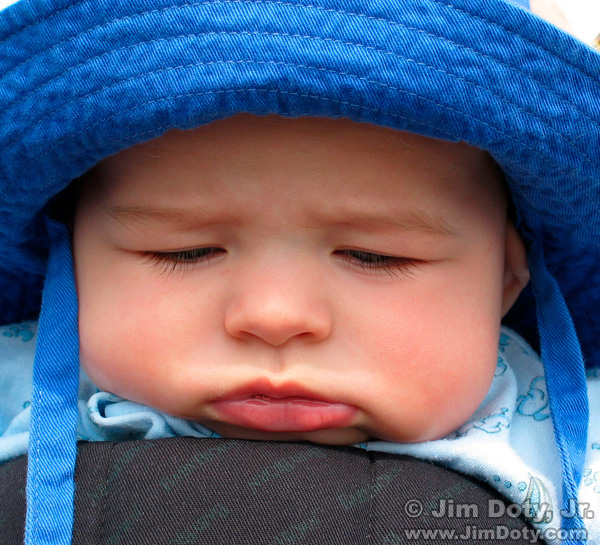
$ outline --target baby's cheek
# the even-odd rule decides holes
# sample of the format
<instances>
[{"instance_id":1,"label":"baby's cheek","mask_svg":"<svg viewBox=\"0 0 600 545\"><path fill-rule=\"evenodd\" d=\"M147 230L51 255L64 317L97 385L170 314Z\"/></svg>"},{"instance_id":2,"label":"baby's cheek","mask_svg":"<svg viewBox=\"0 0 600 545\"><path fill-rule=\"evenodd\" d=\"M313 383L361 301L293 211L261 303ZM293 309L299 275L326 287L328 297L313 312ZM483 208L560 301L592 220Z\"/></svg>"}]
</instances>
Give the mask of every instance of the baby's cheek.
<instances>
[{"instance_id":1,"label":"baby's cheek","mask_svg":"<svg viewBox=\"0 0 600 545\"><path fill-rule=\"evenodd\" d=\"M385 361L379 368L383 380L378 381L379 387L371 394L378 417L376 435L380 438L392 441L417 442L442 438L467 421L484 399L492 382L498 352L492 335L487 341L478 338L471 345L465 337L461 343L452 342L440 332L439 336L427 342L418 341L418 336L414 338L414 343L405 342L403 349L391 350L389 345L385 351Z\"/></svg>"},{"instance_id":2,"label":"baby's cheek","mask_svg":"<svg viewBox=\"0 0 600 545\"><path fill-rule=\"evenodd\" d=\"M101 389L120 395L124 393L122 389L124 385L131 384L132 378L132 367L128 361L129 347L124 343L118 331L113 330L104 325L96 325L80 318L80 349L81 365L93 383Z\"/></svg>"},{"instance_id":3,"label":"baby's cheek","mask_svg":"<svg viewBox=\"0 0 600 545\"><path fill-rule=\"evenodd\" d=\"M493 380L493 370L495 369L496 353L489 353L486 349L472 354L462 354L462 361L449 369L438 372L438 377L430 393L430 397L423 414L429 414L432 421L428 428L433 435L426 439L442 438L456 429L469 420L485 398Z\"/></svg>"},{"instance_id":4,"label":"baby's cheek","mask_svg":"<svg viewBox=\"0 0 600 545\"><path fill-rule=\"evenodd\" d=\"M106 299L95 307L91 306L80 314L80 350L83 367L90 378L99 388L136 402L152 406L175 415L182 407L186 407L188 392L193 386L197 388L197 380L190 381L186 366L190 361L190 351L200 334L193 335L183 313L173 311L172 302L164 304L160 298L151 302L141 298L136 301L128 295L111 300Z\"/></svg>"},{"instance_id":5,"label":"baby's cheek","mask_svg":"<svg viewBox=\"0 0 600 545\"><path fill-rule=\"evenodd\" d=\"M110 304L109 296L102 303L82 307L79 318L80 334L80 352L82 365L89 377L100 388L127 397L136 390L137 385L148 376L148 355L155 351L151 334L146 329L141 315L132 308L114 301Z\"/></svg>"}]
</instances>

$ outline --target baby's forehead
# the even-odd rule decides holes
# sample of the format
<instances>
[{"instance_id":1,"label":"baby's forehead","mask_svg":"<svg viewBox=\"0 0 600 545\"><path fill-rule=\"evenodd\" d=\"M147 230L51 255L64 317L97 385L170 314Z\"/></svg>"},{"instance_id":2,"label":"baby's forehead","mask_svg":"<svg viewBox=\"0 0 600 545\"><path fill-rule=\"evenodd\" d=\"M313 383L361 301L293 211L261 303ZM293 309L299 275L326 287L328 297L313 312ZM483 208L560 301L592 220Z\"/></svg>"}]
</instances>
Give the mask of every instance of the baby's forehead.
<instances>
[{"instance_id":1,"label":"baby's forehead","mask_svg":"<svg viewBox=\"0 0 600 545\"><path fill-rule=\"evenodd\" d=\"M324 207L333 200L341 201L343 193L352 191L362 199L367 209L376 194L398 200L418 193L433 194L437 190L490 200L503 200L502 175L492 159L485 153L464 143L454 143L366 123L359 123L343 118L287 118L273 115L263 116L242 114L186 131L173 130L156 139L127 149L103 161L95 168L94 193L102 190L103 196L123 200L134 194L136 198L170 199L177 191L193 200L195 194L202 191L228 199L234 186L237 193L252 193L260 187L265 188L264 197L275 203L306 187L311 189L304 197L322 201Z\"/></svg>"},{"instance_id":2,"label":"baby's forehead","mask_svg":"<svg viewBox=\"0 0 600 545\"><path fill-rule=\"evenodd\" d=\"M169 153L198 153L200 146L210 141L213 147L223 146L229 148L233 146L241 150L245 148L271 142L290 146L313 143L334 142L338 145L337 153L360 150L369 151L377 150L414 151L426 152L452 164L462 164L466 161L479 162L484 152L462 142L452 142L364 122L358 122L345 118L307 117L292 118L275 115L258 116L251 114L239 114L188 130L172 130L157 138L122 151L117 157L124 154L140 153L154 155Z\"/></svg>"}]
</instances>

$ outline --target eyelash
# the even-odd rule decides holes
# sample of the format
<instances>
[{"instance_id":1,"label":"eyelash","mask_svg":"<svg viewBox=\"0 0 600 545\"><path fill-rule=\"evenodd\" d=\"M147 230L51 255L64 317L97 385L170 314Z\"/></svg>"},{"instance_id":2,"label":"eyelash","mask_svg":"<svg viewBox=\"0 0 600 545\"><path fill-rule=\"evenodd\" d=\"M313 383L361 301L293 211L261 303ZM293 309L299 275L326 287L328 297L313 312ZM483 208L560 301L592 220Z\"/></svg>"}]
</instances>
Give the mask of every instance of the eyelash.
<instances>
[{"instance_id":1,"label":"eyelash","mask_svg":"<svg viewBox=\"0 0 600 545\"><path fill-rule=\"evenodd\" d=\"M356 250L339 250L335 252L344 256L349 267L351 263L363 270L373 270L379 273L384 272L393 277L411 277L414 268L423 261L410 258L390 256ZM202 262L209 263L213 251L225 251L215 246L178 252L146 252L142 255L151 261L155 267L161 269L160 274L170 274L179 270L183 270Z\"/></svg>"},{"instance_id":2,"label":"eyelash","mask_svg":"<svg viewBox=\"0 0 600 545\"><path fill-rule=\"evenodd\" d=\"M180 270L184 270L201 262L209 262L211 258L211 254L215 250L221 250L220 248L212 247L203 248L188 250L177 252L144 252L144 257L148 258L156 269L161 269L159 274L170 274Z\"/></svg>"},{"instance_id":3,"label":"eyelash","mask_svg":"<svg viewBox=\"0 0 600 545\"><path fill-rule=\"evenodd\" d=\"M374 253L355 250L341 250L337 252L351 259L345 259L347 265L351 261L363 270L375 270L378 272L384 272L391 276L396 278L403 277L411 277L415 267L423 261L410 258L389 256Z\"/></svg>"}]
</instances>

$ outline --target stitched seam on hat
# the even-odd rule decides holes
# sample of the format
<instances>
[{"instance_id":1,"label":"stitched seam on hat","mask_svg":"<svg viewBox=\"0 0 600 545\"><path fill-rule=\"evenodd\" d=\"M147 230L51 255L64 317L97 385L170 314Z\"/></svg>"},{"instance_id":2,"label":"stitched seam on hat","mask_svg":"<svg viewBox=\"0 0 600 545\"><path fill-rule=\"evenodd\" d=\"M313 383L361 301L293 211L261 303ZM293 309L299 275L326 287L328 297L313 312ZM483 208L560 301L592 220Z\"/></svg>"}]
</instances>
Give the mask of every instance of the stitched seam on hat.
<instances>
[{"instance_id":1,"label":"stitched seam on hat","mask_svg":"<svg viewBox=\"0 0 600 545\"><path fill-rule=\"evenodd\" d=\"M50 13L43 17L39 18L19 29L12 32L8 34L0 41L0 46L12 38L15 37L29 29L60 14L65 11L67 11L84 2L88 0L79 0L71 5L63 8L55 12Z\"/></svg>"},{"instance_id":2,"label":"stitched seam on hat","mask_svg":"<svg viewBox=\"0 0 600 545\"><path fill-rule=\"evenodd\" d=\"M392 90L402 92L413 96L423 98L417 94L386 83L376 81L348 72L337 71L329 68L277 61L260 61L240 59L236 60L202 62L164 68L136 75L103 87L63 104L59 109L55 110L36 120L20 132L27 133L30 129L56 114L75 104L119 86L135 80L140 80L150 76L196 67L205 67L210 66L243 64L280 66L319 71L341 76L353 78ZM5 152L9 150L20 140L19 135L7 144ZM181 95L174 95L169 98L177 98L185 96L199 96L203 94L209 94L213 91L197 94L193 93ZM118 115L135 109L138 105L132 108L116 113ZM57 146L54 146L36 158L42 157ZM433 100L424 99L437 105L441 105ZM111 115L100 122L106 121L115 116ZM151 101L144 104L148 105L159 101ZM59 145L65 140L61 140L55 145Z\"/></svg>"},{"instance_id":3,"label":"stitched seam on hat","mask_svg":"<svg viewBox=\"0 0 600 545\"><path fill-rule=\"evenodd\" d=\"M402 25L386 19L353 12L348 12L344 10L338 10L310 4L305 4L289 2L264 0L209 0L211 1L195 2L173 5L160 9L156 9L148 10L124 16L93 27L88 28L69 38L37 53L36 55L23 61L11 70L15 70L24 64L33 60L38 56L61 46L83 35L109 26L113 24L142 17L153 14L168 11L221 4L225 5L232 4L254 4L277 5L302 9L314 9L314 10L358 17L385 22ZM88 0L79 0L76 4L62 10L63 11ZM4 40L0 41L1 45L12 36L8 36ZM33 23L33 25L37 24L45 19ZM26 29L22 29L18 32L21 32Z\"/></svg>"},{"instance_id":4,"label":"stitched seam on hat","mask_svg":"<svg viewBox=\"0 0 600 545\"><path fill-rule=\"evenodd\" d=\"M148 72L125 79L68 102L59 109L51 112L42 118L34 121L33 125L29 125L21 132L26 132L34 126L41 123L50 117L76 103L120 85L134 80L157 74L199 66L211 66L223 64L247 64L281 66L314 70L352 78L385 88L420 98L426 101L453 111L470 118L475 119L467 113L424 97L416 93L391 85L373 80L347 72L343 72L327 68L279 61L267 61L240 60L236 61L213 61L206 63L196 63L174 67L164 68L159 70ZM587 163L593 168L597 168L595 163L583 152L572 143L574 149L587 159ZM6 145L5 152L9 151L20 140L18 135ZM579 187L584 195L592 202L591 197L577 181L573 180ZM556 131L552 132L568 143L568 139ZM52 148L36 158L44 157ZM600 211L598 205L594 203L595 210ZM525 111L517 107L523 113L530 115ZM543 123L537 117L531 116ZM555 165L562 172L567 173ZM63 141L56 144L60 145ZM531 148L536 154L535 149ZM436 68L428 67L436 70ZM486 123L487 126L492 126Z\"/></svg>"},{"instance_id":5,"label":"stitched seam on hat","mask_svg":"<svg viewBox=\"0 0 600 545\"><path fill-rule=\"evenodd\" d=\"M82 134L91 130L100 124L111 120L119 115L125 114L131 111L160 102L165 102L177 99L214 94L221 94L235 92L258 92L297 96L303 98L310 98L337 104L352 106L364 111L368 111L380 113L383 115L401 119L407 119L423 126L437 130L452 139L452 134L434 125L432 125L397 114L377 108L371 108L355 103L314 95L283 91L278 89L238 88L236 89L228 89L217 91L208 91L196 93L187 93L163 98L136 105L128 109L113 114L76 133L70 135L56 144L51 148L35 158L34 161L44 156L51 151L65 142ZM157 128L137 133L127 137L112 141L113 144L124 141L134 139L139 136L150 134L165 129L175 127L172 123ZM215 116L207 116L206 120L213 120ZM56 176L53 181L58 180Z\"/></svg>"},{"instance_id":6,"label":"stitched seam on hat","mask_svg":"<svg viewBox=\"0 0 600 545\"><path fill-rule=\"evenodd\" d=\"M246 89L233 89L219 92L263 92L283 94L298 96L302 98L311 98L320 100L324 102L329 102L356 107L363 111L372 111L383 115L397 118L411 120L407 116L403 116L389 112L376 108L370 108L354 103L347 101L342 101L316 95L312 95L289 92L285 92L277 90L244 88ZM159 133L176 127L172 123L159 126L150 130L143 131L118 139L110 141L113 145L125 142L129 140L135 140L140 137ZM412 121L429 128L435 129L451 138L451 134L440 129L436 126L415 120ZM299 114L294 112L294 116L310 116L314 112L307 111ZM209 122L215 119L212 115L203 120L203 122ZM284 115L288 112L280 112Z\"/></svg>"},{"instance_id":7,"label":"stitched seam on hat","mask_svg":"<svg viewBox=\"0 0 600 545\"><path fill-rule=\"evenodd\" d=\"M106 25L149 14L189 7L217 4L233 4L237 3L248 4L270 4L309 9L326 12L331 12L343 15L355 16L404 26L402 24L386 18L371 16L364 14L309 4L294 3L277 0L213 0L215 1L195 2L172 5L159 10L155 9L129 15L89 29L83 32L92 31ZM467 16L483 21L503 31L516 36L520 39L560 60L565 62L575 70L584 74L595 82L594 78L566 60L559 57L555 53L539 44L531 41L520 35L494 22L463 10L451 4L438 0L428 0L431 2L448 7ZM79 0L73 4L37 20L14 32L7 35L4 39L0 40L0 45L17 35L36 25L48 20L89 0ZM40 54L49 50L43 50ZM61 42L58 46L66 42Z\"/></svg>"},{"instance_id":8,"label":"stitched seam on hat","mask_svg":"<svg viewBox=\"0 0 600 545\"><path fill-rule=\"evenodd\" d=\"M383 111L377 108L370 108L346 101L342 101L320 96L289 92L285 92L275 89L276 90L250 88L244 89L233 89L220 92L263 92L283 94L298 96L302 98L311 98L343 105L347 105L358 108L364 111L370 111L383 114L384 115L401 119L411 119L406 116ZM135 140L140 137L159 133L175 127L171 122L149 130L143 131L118 139L112 140L111 143L113 145L125 142L129 140ZM444 131L433 125L425 124L427 123L417 121L417 123L429 128L437 129L446 134L446 136L451 137L451 134ZM312 112L307 111L299 114L295 113L294 116L310 116ZM204 119L203 122L208 122L214 120L213 115ZM280 112L284 115L289 112Z\"/></svg>"},{"instance_id":9,"label":"stitched seam on hat","mask_svg":"<svg viewBox=\"0 0 600 545\"><path fill-rule=\"evenodd\" d=\"M598 84L598 80L569 61L559 56L554 52L540 44L536 43L505 27L495 22L490 20L466 11L442 0L428 0L439 5L443 5L455 11L463 14L477 20L482 21L502 31L514 36L538 49L542 50L554 58L567 64L567 65L588 78L596 85Z\"/></svg>"},{"instance_id":10,"label":"stitched seam on hat","mask_svg":"<svg viewBox=\"0 0 600 545\"><path fill-rule=\"evenodd\" d=\"M111 50L90 58L71 67L47 81L39 85L25 95L19 96L17 100L9 103L5 107L5 113L10 109L23 102L33 94L56 81L70 72L95 61L103 57L147 45L197 37L222 36L259 36L286 37L334 43L362 48L384 54L411 63L428 68L479 89L488 94L506 103L511 104L518 109L529 114L571 144L594 164L593 160L572 140L555 131L550 125L541 118L536 116L531 110L521 107L508 97L497 94L478 83L442 69L434 67L411 58L403 56L391 50L368 45L359 42L345 41L337 39L317 36L275 32L243 31L239 32L231 31L215 31L211 32L190 34L139 42L119 49ZM590 117L575 105L568 103L571 107L594 125L600 129L600 123ZM539 85L563 102L565 99L546 86ZM499 63L504 66L523 75L527 79L531 80L530 76L503 63ZM496 63L496 60L469 48L464 48L478 55L486 57ZM461 46L444 38L428 34L429 35L448 42L456 46ZM197 64L191 64L172 68L173 69L195 66ZM410 27L404 27L410 30L420 30ZM9 142L9 146L13 143Z\"/></svg>"},{"instance_id":11,"label":"stitched seam on hat","mask_svg":"<svg viewBox=\"0 0 600 545\"><path fill-rule=\"evenodd\" d=\"M123 111L115 113L99 121L88 127L65 138L28 163L27 167L31 166L34 162L65 142L93 129L98 125L126 113L152 104L189 97L232 92L266 92L298 96L305 98L313 98L327 102L332 102L352 106L364 111L379 112L383 115L403 119L407 119L445 134L451 138L453 135L434 125L430 125L410 118L375 108L369 108L362 105L332 99L325 97L282 91L275 89L240 88L217 91L209 91L197 93L188 93L166 97L141 104L137 104L133 107ZM469 118L491 129L521 145L517 139L504 133L501 129L494 127L486 122L459 111L448 108ZM540 155L535 148L529 147L531 151L543 160L549 163L562 173L582 190L581 184L555 163ZM568 208L575 214L574 209L563 193L557 189L556 192ZM406 94L412 95L445 108L446 106L407 91L402 91ZM528 174L533 178L537 178L535 174L522 165L518 165L522 171ZM590 238L594 238L587 224L580 224ZM590 199L595 209L598 210L598 206ZM56 175L50 183L54 183L58 179Z\"/></svg>"},{"instance_id":12,"label":"stitched seam on hat","mask_svg":"<svg viewBox=\"0 0 600 545\"><path fill-rule=\"evenodd\" d=\"M61 46L86 34L122 21L146 16L150 14L207 5L244 3L272 5L276 5L335 13L344 16L362 18L386 23L392 26L399 26L408 30L412 30L449 43L482 56L507 67L524 75L563 100L568 101L567 97L560 96L537 80L531 75L514 68L500 60L466 46L457 43L449 39L418 28L409 26L394 20L341 10L308 4L308 5L289 2L262 0L233 0L229 1L216 0L210 1L190 3L166 7L159 10L150 10L115 19L85 30L68 39L38 53L32 57L27 59L6 73L4 78L24 64L33 60L39 56ZM439 0L429 0L438 4L443 5L470 17L483 21L507 33L512 35L549 54L560 61L565 63L574 70L590 79L595 85L599 82L566 60L559 57L551 51L491 21L474 15ZM587 115L576 107L577 111L587 117ZM80 3L86 0L79 0L74 6Z\"/></svg>"},{"instance_id":13,"label":"stitched seam on hat","mask_svg":"<svg viewBox=\"0 0 600 545\"><path fill-rule=\"evenodd\" d=\"M305 9L312 9L320 11L360 17L385 22L394 22L385 18L371 16L355 12L351 12L310 4L306 4L290 2L284 2L280 0L209 0L211 1L193 2L182 4L176 4L160 9L154 9L128 15L88 29L46 50L39 52L36 56L68 42L82 34L107 26L113 23L144 16L150 14L176 10L191 7L198 7L207 5L226 4L254 4L277 5ZM0 45L27 29L55 16L62 12L72 8L81 3L90 0L78 0L76 3L46 17L40 19L21 29L14 34L10 34L0 41ZM23 62L27 62L32 59L28 59Z\"/></svg>"}]
</instances>

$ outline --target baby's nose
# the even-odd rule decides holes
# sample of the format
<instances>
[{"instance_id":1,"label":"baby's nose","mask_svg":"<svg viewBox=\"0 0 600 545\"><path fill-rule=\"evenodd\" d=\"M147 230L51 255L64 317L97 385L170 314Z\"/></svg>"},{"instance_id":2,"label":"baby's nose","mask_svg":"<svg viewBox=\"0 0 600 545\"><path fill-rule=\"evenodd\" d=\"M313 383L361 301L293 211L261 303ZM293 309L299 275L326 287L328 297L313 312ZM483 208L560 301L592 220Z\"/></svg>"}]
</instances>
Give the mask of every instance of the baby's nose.
<instances>
[{"instance_id":1,"label":"baby's nose","mask_svg":"<svg viewBox=\"0 0 600 545\"><path fill-rule=\"evenodd\" d=\"M241 285L237 287L236 294L227 309L225 319L225 326L228 333L234 337L246 340L259 339L275 347L283 345L291 339L303 337L309 342L316 342L324 339L330 334L332 322L330 312L324 299L320 294L321 290L316 279L302 278L295 274L290 278L283 278L280 273L273 278L249 278Z\"/></svg>"}]
</instances>

